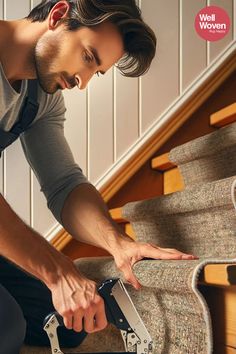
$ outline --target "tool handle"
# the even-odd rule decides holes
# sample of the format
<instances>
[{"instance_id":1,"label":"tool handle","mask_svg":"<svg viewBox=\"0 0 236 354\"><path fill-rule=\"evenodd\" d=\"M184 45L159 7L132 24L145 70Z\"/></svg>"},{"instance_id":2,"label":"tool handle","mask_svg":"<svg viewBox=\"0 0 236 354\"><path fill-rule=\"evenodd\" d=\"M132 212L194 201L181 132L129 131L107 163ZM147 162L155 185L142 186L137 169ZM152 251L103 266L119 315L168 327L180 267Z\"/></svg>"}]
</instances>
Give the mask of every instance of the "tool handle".
<instances>
[{"instance_id":1,"label":"tool handle","mask_svg":"<svg viewBox=\"0 0 236 354\"><path fill-rule=\"evenodd\" d=\"M63 317L56 311L49 313L44 319L43 324L43 328L49 320L53 315L57 318L59 325L60 326L64 326L64 324Z\"/></svg>"},{"instance_id":2,"label":"tool handle","mask_svg":"<svg viewBox=\"0 0 236 354\"><path fill-rule=\"evenodd\" d=\"M106 317L108 322L113 324L117 326L117 321L116 317L118 316L112 314L112 310L115 306L116 302L111 295L112 288L114 285L119 279L110 279L103 282L99 285L97 290L98 290L99 295L103 298L105 306ZM64 326L64 323L63 318L58 312L54 311L47 315L44 320L43 325L43 327L54 314L57 319L59 324L59 326Z\"/></svg>"}]
</instances>

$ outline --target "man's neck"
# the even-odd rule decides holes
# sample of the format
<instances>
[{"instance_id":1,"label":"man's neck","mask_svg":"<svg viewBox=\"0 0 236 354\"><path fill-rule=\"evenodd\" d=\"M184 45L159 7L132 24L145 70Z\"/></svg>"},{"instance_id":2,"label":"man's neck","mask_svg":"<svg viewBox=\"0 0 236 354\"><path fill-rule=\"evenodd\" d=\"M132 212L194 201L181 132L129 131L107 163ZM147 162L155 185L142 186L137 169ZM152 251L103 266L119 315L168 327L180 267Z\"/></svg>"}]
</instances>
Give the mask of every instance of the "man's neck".
<instances>
[{"instance_id":1,"label":"man's neck","mask_svg":"<svg viewBox=\"0 0 236 354\"><path fill-rule=\"evenodd\" d=\"M36 22L33 23L25 19L14 21L0 21L0 30L1 34L0 45L0 61L6 76L9 82L17 86L20 86L20 81L24 79L32 79L36 78L36 74L34 62L34 50L37 40L46 30L46 25L42 23Z\"/></svg>"}]
</instances>

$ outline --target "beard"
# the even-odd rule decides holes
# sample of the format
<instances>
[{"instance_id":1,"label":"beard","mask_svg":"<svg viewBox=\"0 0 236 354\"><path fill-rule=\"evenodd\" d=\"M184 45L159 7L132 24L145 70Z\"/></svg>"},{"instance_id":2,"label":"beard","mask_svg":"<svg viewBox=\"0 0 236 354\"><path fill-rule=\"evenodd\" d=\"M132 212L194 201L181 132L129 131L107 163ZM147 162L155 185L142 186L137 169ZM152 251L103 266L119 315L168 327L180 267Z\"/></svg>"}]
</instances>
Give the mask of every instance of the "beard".
<instances>
[{"instance_id":1,"label":"beard","mask_svg":"<svg viewBox=\"0 0 236 354\"><path fill-rule=\"evenodd\" d=\"M51 94L55 93L55 92L62 87L56 82L59 76L55 71L55 66L54 64L60 52L60 44L52 41L43 35L38 41L35 47L34 54L35 69L36 71L38 81L40 85L44 92Z\"/></svg>"}]
</instances>

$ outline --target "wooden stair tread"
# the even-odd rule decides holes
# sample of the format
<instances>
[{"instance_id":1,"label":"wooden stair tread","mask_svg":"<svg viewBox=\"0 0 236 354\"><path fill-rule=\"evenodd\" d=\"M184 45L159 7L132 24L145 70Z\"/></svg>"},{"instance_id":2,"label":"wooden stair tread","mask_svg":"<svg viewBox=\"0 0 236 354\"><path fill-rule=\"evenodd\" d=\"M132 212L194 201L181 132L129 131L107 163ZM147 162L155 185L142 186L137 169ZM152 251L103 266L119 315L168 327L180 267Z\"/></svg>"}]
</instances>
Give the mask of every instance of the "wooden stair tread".
<instances>
[{"instance_id":1,"label":"wooden stair tread","mask_svg":"<svg viewBox=\"0 0 236 354\"><path fill-rule=\"evenodd\" d=\"M205 266L203 272L202 277L200 281L207 285L211 285L226 286L236 285L236 263L234 264L229 264L225 263L227 264L209 264Z\"/></svg>"},{"instance_id":2,"label":"wooden stair tread","mask_svg":"<svg viewBox=\"0 0 236 354\"><path fill-rule=\"evenodd\" d=\"M111 209L110 212L111 217L118 223L128 222L123 218L122 213L122 208L113 208L115 209Z\"/></svg>"},{"instance_id":3,"label":"wooden stair tread","mask_svg":"<svg viewBox=\"0 0 236 354\"><path fill-rule=\"evenodd\" d=\"M169 160L169 153L165 153L152 159L151 163L151 167L154 169L161 171L166 171L174 167L176 167L176 165Z\"/></svg>"},{"instance_id":4,"label":"wooden stair tread","mask_svg":"<svg viewBox=\"0 0 236 354\"><path fill-rule=\"evenodd\" d=\"M211 115L210 118L210 125L217 127L221 127L236 121L236 103L234 103L230 105Z\"/></svg>"}]
</instances>

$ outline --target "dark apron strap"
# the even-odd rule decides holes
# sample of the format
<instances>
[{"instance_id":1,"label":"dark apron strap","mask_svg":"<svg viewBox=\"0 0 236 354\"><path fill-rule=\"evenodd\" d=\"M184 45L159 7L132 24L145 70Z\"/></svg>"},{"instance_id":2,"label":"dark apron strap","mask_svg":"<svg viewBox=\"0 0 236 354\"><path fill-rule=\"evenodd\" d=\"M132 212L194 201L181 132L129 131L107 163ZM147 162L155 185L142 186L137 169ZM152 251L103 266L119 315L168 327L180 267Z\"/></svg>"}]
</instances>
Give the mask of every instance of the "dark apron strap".
<instances>
[{"instance_id":1,"label":"dark apron strap","mask_svg":"<svg viewBox=\"0 0 236 354\"><path fill-rule=\"evenodd\" d=\"M28 80L28 87L27 96L24 101L23 105L20 112L18 121L14 124L10 131L5 131L0 128L0 156L1 158L1 153L4 149L10 145L28 128L35 118L37 114L39 106L37 99L38 84L37 80Z\"/></svg>"}]
</instances>

